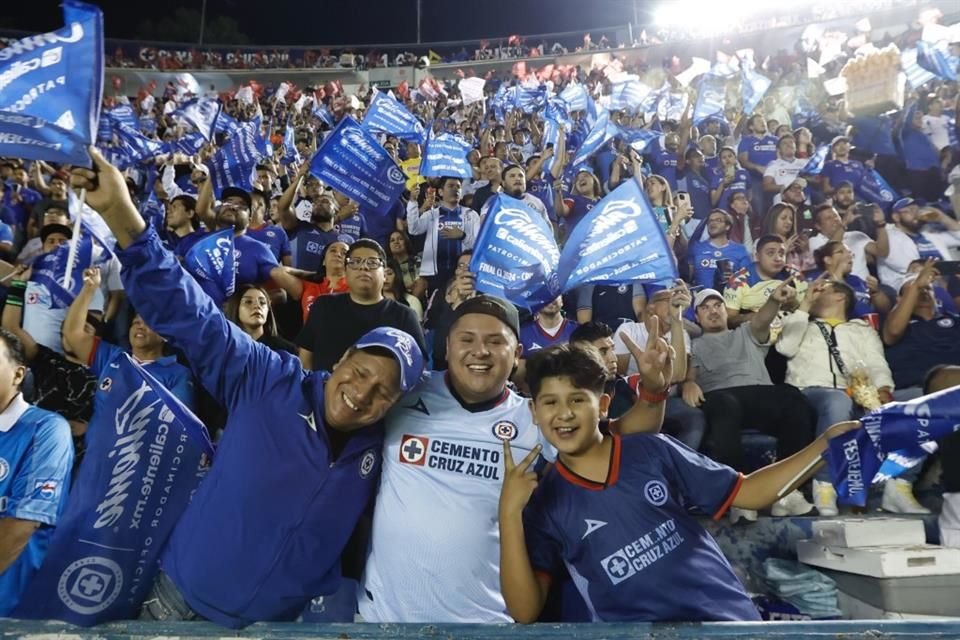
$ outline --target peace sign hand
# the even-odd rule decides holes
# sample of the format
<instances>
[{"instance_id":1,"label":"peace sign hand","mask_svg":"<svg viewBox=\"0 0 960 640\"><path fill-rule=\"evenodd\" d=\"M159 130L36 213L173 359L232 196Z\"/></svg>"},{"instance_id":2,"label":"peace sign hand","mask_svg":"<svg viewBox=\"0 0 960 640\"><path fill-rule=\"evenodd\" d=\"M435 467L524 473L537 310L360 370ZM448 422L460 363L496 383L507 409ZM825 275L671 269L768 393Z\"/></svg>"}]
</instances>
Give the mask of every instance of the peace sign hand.
<instances>
[{"instance_id":1,"label":"peace sign hand","mask_svg":"<svg viewBox=\"0 0 960 640\"><path fill-rule=\"evenodd\" d=\"M538 484L537 475L529 470L541 451L541 445L537 444L521 462L515 465L509 441L504 441L504 458L505 472L499 504L500 519L520 515Z\"/></svg>"}]
</instances>

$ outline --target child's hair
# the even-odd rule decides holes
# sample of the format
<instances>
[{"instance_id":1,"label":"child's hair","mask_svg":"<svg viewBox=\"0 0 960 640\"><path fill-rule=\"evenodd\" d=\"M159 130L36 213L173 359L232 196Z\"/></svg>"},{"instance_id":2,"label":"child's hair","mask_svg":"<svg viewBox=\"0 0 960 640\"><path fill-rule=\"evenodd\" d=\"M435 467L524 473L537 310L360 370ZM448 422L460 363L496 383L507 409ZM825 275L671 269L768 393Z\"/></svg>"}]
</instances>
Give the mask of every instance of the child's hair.
<instances>
[{"instance_id":1,"label":"child's hair","mask_svg":"<svg viewBox=\"0 0 960 640\"><path fill-rule=\"evenodd\" d=\"M531 355L526 364L526 380L534 399L538 397L544 379L554 377L568 377L574 387L589 390L599 395L603 393L607 376L607 372L599 353L591 344L578 344L576 348L563 344L540 350Z\"/></svg>"}]
</instances>

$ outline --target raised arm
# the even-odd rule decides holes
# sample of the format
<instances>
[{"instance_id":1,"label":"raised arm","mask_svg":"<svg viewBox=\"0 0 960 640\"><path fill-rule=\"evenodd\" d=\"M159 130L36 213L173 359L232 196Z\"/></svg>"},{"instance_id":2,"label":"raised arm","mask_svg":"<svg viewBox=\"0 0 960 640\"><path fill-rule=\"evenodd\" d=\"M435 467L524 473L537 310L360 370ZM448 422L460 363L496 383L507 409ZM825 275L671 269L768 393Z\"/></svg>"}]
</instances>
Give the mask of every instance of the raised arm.
<instances>
[{"instance_id":1,"label":"raised arm","mask_svg":"<svg viewBox=\"0 0 960 640\"><path fill-rule=\"evenodd\" d=\"M655 433L660 431L664 417L666 395L671 383L676 355L665 339L659 337L659 320L655 316L650 319L648 326L649 337L645 349L641 350L626 334L622 336L623 342L636 361L641 378L641 385L637 400L631 408L621 417L610 421L610 430L615 433L625 434L638 433Z\"/></svg>"},{"instance_id":2,"label":"raised arm","mask_svg":"<svg viewBox=\"0 0 960 640\"><path fill-rule=\"evenodd\" d=\"M25 292L30 273L29 268L23 267L19 272L17 277L22 278L13 280L10 284L0 323L4 329L8 330L19 338L23 346L26 359L31 362L38 354L39 350L37 344L30 334L21 327Z\"/></svg>"},{"instance_id":3,"label":"raised arm","mask_svg":"<svg viewBox=\"0 0 960 640\"><path fill-rule=\"evenodd\" d=\"M200 220L205 224L208 229L214 229L216 215L214 210L215 196L213 193L212 181L208 178L202 182L199 191L196 206L196 213Z\"/></svg>"},{"instance_id":4,"label":"raised arm","mask_svg":"<svg viewBox=\"0 0 960 640\"><path fill-rule=\"evenodd\" d=\"M304 177L309 170L309 162L304 162L282 195L278 202L278 213L280 225L288 232L293 232L297 227L299 222L292 207L294 199Z\"/></svg>"},{"instance_id":5,"label":"raised arm","mask_svg":"<svg viewBox=\"0 0 960 640\"><path fill-rule=\"evenodd\" d=\"M796 290L791 286L794 278L790 277L776 288L764 304L750 319L752 333L757 342L761 344L768 343L770 336L770 327L780 310L781 306L789 303L796 299Z\"/></svg>"},{"instance_id":6,"label":"raised arm","mask_svg":"<svg viewBox=\"0 0 960 640\"><path fill-rule=\"evenodd\" d=\"M89 363L95 344L95 337L85 332L86 318L93 299L99 289L101 281L99 268L94 267L83 271L83 285L80 291L68 309L62 330L65 347L71 352L83 363Z\"/></svg>"}]
</instances>

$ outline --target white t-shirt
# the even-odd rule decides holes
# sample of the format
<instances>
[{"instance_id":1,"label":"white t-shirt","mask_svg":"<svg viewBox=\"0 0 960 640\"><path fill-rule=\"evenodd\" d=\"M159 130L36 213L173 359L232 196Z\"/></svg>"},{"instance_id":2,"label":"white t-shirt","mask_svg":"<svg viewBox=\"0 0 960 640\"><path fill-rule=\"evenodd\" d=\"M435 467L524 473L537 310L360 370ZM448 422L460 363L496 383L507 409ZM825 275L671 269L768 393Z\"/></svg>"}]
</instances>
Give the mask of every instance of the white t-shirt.
<instances>
[{"instance_id":1,"label":"white t-shirt","mask_svg":"<svg viewBox=\"0 0 960 640\"><path fill-rule=\"evenodd\" d=\"M869 271L866 258L866 246L874 241L865 233L858 231L845 231L843 241L851 251L853 255L853 263L851 273L865 281L870 274ZM818 234L810 238L809 243L811 253L824 246L827 242L827 238L822 234Z\"/></svg>"},{"instance_id":2,"label":"white t-shirt","mask_svg":"<svg viewBox=\"0 0 960 640\"><path fill-rule=\"evenodd\" d=\"M510 391L494 409L473 413L464 409L452 395L442 374L430 376L405 396L387 416L382 475L374 513L371 545L358 594L359 613L366 622L427 622L498 623L511 622L500 590L498 504L504 473L503 438L509 438L515 462L521 460L538 443L553 452L533 424L527 400Z\"/></svg>"},{"instance_id":3,"label":"white t-shirt","mask_svg":"<svg viewBox=\"0 0 960 640\"><path fill-rule=\"evenodd\" d=\"M922 127L924 133L938 151L950 145L950 139L949 132L950 122L946 115L937 116L929 115L925 115L922 119Z\"/></svg>"},{"instance_id":4,"label":"white t-shirt","mask_svg":"<svg viewBox=\"0 0 960 640\"><path fill-rule=\"evenodd\" d=\"M619 326L613 337L614 341L614 351L618 356L625 355L630 355L622 336L626 334L639 348L644 349L649 338L649 333L645 325L641 322L625 322ZM630 357L627 372L617 372L621 375L629 376L639 373L635 359ZM691 340L689 335L684 329L684 343L688 356L691 352Z\"/></svg>"},{"instance_id":5,"label":"white t-shirt","mask_svg":"<svg viewBox=\"0 0 960 640\"><path fill-rule=\"evenodd\" d=\"M788 161L777 158L769 164L764 172L764 177L768 176L773 178L775 182L781 189L790 184L798 177L801 171L806 165L808 161L796 158L794 160Z\"/></svg>"},{"instance_id":6,"label":"white t-shirt","mask_svg":"<svg viewBox=\"0 0 960 640\"><path fill-rule=\"evenodd\" d=\"M60 354L64 353L62 342L62 324L67 314L67 308L54 308L49 290L43 285L32 281L27 283L24 300L23 315L23 328L36 342L53 350ZM90 310L95 311L103 311L105 296L99 290L91 303Z\"/></svg>"}]
</instances>

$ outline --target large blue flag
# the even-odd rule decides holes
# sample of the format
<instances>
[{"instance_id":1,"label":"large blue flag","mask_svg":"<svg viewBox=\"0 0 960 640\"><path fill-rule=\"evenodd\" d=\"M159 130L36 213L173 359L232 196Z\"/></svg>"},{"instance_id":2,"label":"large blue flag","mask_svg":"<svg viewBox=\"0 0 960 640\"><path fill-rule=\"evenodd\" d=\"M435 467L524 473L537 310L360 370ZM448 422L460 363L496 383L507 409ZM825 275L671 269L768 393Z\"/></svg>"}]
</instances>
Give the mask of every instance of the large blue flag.
<instances>
[{"instance_id":1,"label":"large blue flag","mask_svg":"<svg viewBox=\"0 0 960 640\"><path fill-rule=\"evenodd\" d=\"M196 98L186 103L172 114L175 118L181 118L189 124L208 141L211 139L216 129L216 121L221 111L221 105L218 100L209 98Z\"/></svg>"},{"instance_id":2,"label":"large blue flag","mask_svg":"<svg viewBox=\"0 0 960 640\"><path fill-rule=\"evenodd\" d=\"M163 143L163 153L179 153L191 156L198 154L203 148L207 144L207 140L199 132L193 131L177 138L175 140Z\"/></svg>"},{"instance_id":3,"label":"large blue flag","mask_svg":"<svg viewBox=\"0 0 960 640\"><path fill-rule=\"evenodd\" d=\"M558 278L564 291L592 283L622 284L637 282L659 283L672 286L678 276L675 256L667 241L662 228L644 191L632 178L621 185L595 205L573 229L567 239L561 255Z\"/></svg>"},{"instance_id":4,"label":"large blue flag","mask_svg":"<svg viewBox=\"0 0 960 640\"><path fill-rule=\"evenodd\" d=\"M617 83L611 89L609 109L613 111L624 111L630 113L636 113L647 96L652 92L651 88L638 80L632 79L623 82Z\"/></svg>"},{"instance_id":5,"label":"large blue flag","mask_svg":"<svg viewBox=\"0 0 960 640\"><path fill-rule=\"evenodd\" d=\"M131 129L136 130L140 130L140 123L133 109L130 105L119 105L113 108L102 112L101 116L105 116L108 120L112 121L119 125L126 126ZM104 119L101 117L101 124Z\"/></svg>"},{"instance_id":6,"label":"large blue flag","mask_svg":"<svg viewBox=\"0 0 960 640\"><path fill-rule=\"evenodd\" d=\"M472 170L468 161L467 156L472 147L469 143L459 136L448 133L442 133L435 135L429 135L425 147L425 152L420 167L419 175L426 177L453 176L466 180L472 178Z\"/></svg>"},{"instance_id":7,"label":"large blue flag","mask_svg":"<svg viewBox=\"0 0 960 640\"><path fill-rule=\"evenodd\" d=\"M919 64L919 56L917 47L912 47L903 50L901 53L901 66L905 74L908 84L915 90L927 83L937 78L936 74L932 73Z\"/></svg>"},{"instance_id":8,"label":"large blue flag","mask_svg":"<svg viewBox=\"0 0 960 640\"><path fill-rule=\"evenodd\" d=\"M86 433L87 452L72 488L67 506L54 531L44 563L28 585L13 617L36 619L57 619L86 627L113 620L136 618L158 570L158 560L171 533L209 465L213 449L203 424L182 403L126 354L109 368L100 383L98 394L103 399Z\"/></svg>"},{"instance_id":9,"label":"large blue flag","mask_svg":"<svg viewBox=\"0 0 960 640\"><path fill-rule=\"evenodd\" d=\"M404 189L406 176L390 155L377 141L370 132L361 127L352 117L347 116L342 119L337 127L324 141L311 161L310 172L328 185L367 208L385 215L395 203Z\"/></svg>"},{"instance_id":10,"label":"large blue flag","mask_svg":"<svg viewBox=\"0 0 960 640\"><path fill-rule=\"evenodd\" d=\"M214 132L225 134L228 136L233 136L239 131L242 126L241 123L228 114L221 112L214 122Z\"/></svg>"},{"instance_id":11,"label":"large blue flag","mask_svg":"<svg viewBox=\"0 0 960 640\"><path fill-rule=\"evenodd\" d=\"M102 96L103 62L103 39L102 12L97 7L72 0L64 0L64 15L66 26L56 31L31 36L8 43L0 52L0 156L54 161L89 166L91 162L86 147L95 142Z\"/></svg>"},{"instance_id":12,"label":"large blue flag","mask_svg":"<svg viewBox=\"0 0 960 640\"><path fill-rule=\"evenodd\" d=\"M851 142L856 148L880 155L897 155L897 151L893 141L893 119L886 116L871 116L869 117L854 117L853 122L854 129Z\"/></svg>"},{"instance_id":13,"label":"large blue flag","mask_svg":"<svg viewBox=\"0 0 960 640\"><path fill-rule=\"evenodd\" d=\"M885 211L889 211L893 204L900 197L897 193L875 169L868 169L864 174L862 179L857 187L857 194L867 201L880 205Z\"/></svg>"},{"instance_id":14,"label":"large blue flag","mask_svg":"<svg viewBox=\"0 0 960 640\"><path fill-rule=\"evenodd\" d=\"M286 127L283 143L284 149L284 154L281 163L289 165L294 164L299 165L302 159L296 146L295 129L289 122Z\"/></svg>"},{"instance_id":15,"label":"large blue flag","mask_svg":"<svg viewBox=\"0 0 960 640\"><path fill-rule=\"evenodd\" d=\"M372 101L363 120L362 126L369 131L394 135L401 139L412 141L422 144L426 138L426 132L422 123L401 103L384 92L377 92Z\"/></svg>"},{"instance_id":16,"label":"large blue flag","mask_svg":"<svg viewBox=\"0 0 960 640\"><path fill-rule=\"evenodd\" d=\"M827 158L830 152L830 144L823 144L818 147L807 163L801 170L800 174L813 175L818 175L821 173Z\"/></svg>"},{"instance_id":17,"label":"large blue flag","mask_svg":"<svg viewBox=\"0 0 960 640\"><path fill-rule=\"evenodd\" d=\"M599 150L609 141L620 134L620 128L614 123L610 121L608 112L602 112L589 132L577 152L571 164L572 167L577 167L588 161L591 156Z\"/></svg>"},{"instance_id":18,"label":"large blue flag","mask_svg":"<svg viewBox=\"0 0 960 640\"><path fill-rule=\"evenodd\" d=\"M726 79L708 74L701 78L693 114L693 123L698 124L713 116L723 117L726 100Z\"/></svg>"},{"instance_id":19,"label":"large blue flag","mask_svg":"<svg viewBox=\"0 0 960 640\"><path fill-rule=\"evenodd\" d=\"M204 162L210 172L210 177L215 196L219 196L223 189L230 186L238 187L248 191L252 189L256 165L266 153L265 143L257 120L239 125L227 142L217 152L214 157Z\"/></svg>"},{"instance_id":20,"label":"large blue flag","mask_svg":"<svg viewBox=\"0 0 960 640\"><path fill-rule=\"evenodd\" d=\"M588 105L587 101L588 93L586 89L583 85L576 83L569 83L559 95L559 97L567 106L568 112L583 111L587 109Z\"/></svg>"},{"instance_id":21,"label":"large blue flag","mask_svg":"<svg viewBox=\"0 0 960 640\"><path fill-rule=\"evenodd\" d=\"M937 442L960 429L960 386L908 401L889 403L861 418L863 428L852 431L831 440L826 455L833 482L838 494L838 502L865 507L868 491L871 485L897 476L918 463L927 455L937 451Z\"/></svg>"},{"instance_id":22,"label":"large blue flag","mask_svg":"<svg viewBox=\"0 0 960 640\"><path fill-rule=\"evenodd\" d=\"M503 298L523 308L538 309L555 299L562 292L557 277L560 255L550 223L520 200L501 194L495 197L486 213L475 243L469 271L476 274L476 290Z\"/></svg>"},{"instance_id":23,"label":"large blue flag","mask_svg":"<svg viewBox=\"0 0 960 640\"><path fill-rule=\"evenodd\" d=\"M110 259L113 255L108 244L95 233L86 223L81 221L80 236L77 240L77 250L69 279L67 279L67 266L70 243L66 243L54 250L40 256L33 264L32 281L45 286L50 294L53 308L65 309L69 307L83 286L83 271L91 267ZM96 244L100 247L95 256L94 248ZM69 280L65 286L65 280Z\"/></svg>"},{"instance_id":24,"label":"large blue flag","mask_svg":"<svg viewBox=\"0 0 960 640\"><path fill-rule=\"evenodd\" d=\"M743 67L742 72L741 92L743 111L746 114L751 114L759 104L770 87L772 83L771 79L757 72L751 68Z\"/></svg>"},{"instance_id":25,"label":"large blue flag","mask_svg":"<svg viewBox=\"0 0 960 640\"><path fill-rule=\"evenodd\" d=\"M659 89L652 90L644 99L639 106L639 110L644 113L660 113L661 109L660 105L669 94L671 89L670 84L665 81Z\"/></svg>"},{"instance_id":26,"label":"large blue flag","mask_svg":"<svg viewBox=\"0 0 960 640\"><path fill-rule=\"evenodd\" d=\"M112 121L112 137L115 142L111 145L98 147L114 166L122 170L137 165L146 160L150 160L169 151L168 145L146 137L140 131Z\"/></svg>"},{"instance_id":27,"label":"large blue flag","mask_svg":"<svg viewBox=\"0 0 960 640\"><path fill-rule=\"evenodd\" d=\"M548 98L544 113L544 120L552 120L563 125L569 129L573 124L568 112L568 108L565 102L556 97Z\"/></svg>"},{"instance_id":28,"label":"large blue flag","mask_svg":"<svg viewBox=\"0 0 960 640\"><path fill-rule=\"evenodd\" d=\"M330 128L333 128L337 125L333 114L330 110L328 106L322 103L315 103L312 112L313 116L320 120Z\"/></svg>"},{"instance_id":29,"label":"large blue flag","mask_svg":"<svg viewBox=\"0 0 960 640\"><path fill-rule=\"evenodd\" d=\"M951 54L946 40L937 43L933 43L921 40L917 44L917 64L924 69L932 73L939 78L952 82L957 80L959 59Z\"/></svg>"},{"instance_id":30,"label":"large blue flag","mask_svg":"<svg viewBox=\"0 0 960 640\"><path fill-rule=\"evenodd\" d=\"M184 267L196 280L201 287L219 306L234 293L236 277L236 265L234 245L234 229L228 228L208 234L191 247L184 258Z\"/></svg>"},{"instance_id":31,"label":"large blue flag","mask_svg":"<svg viewBox=\"0 0 960 640\"><path fill-rule=\"evenodd\" d=\"M547 101L546 88L542 86L534 88L523 86L514 87L513 105L524 113L531 113L541 110L545 106Z\"/></svg>"},{"instance_id":32,"label":"large blue flag","mask_svg":"<svg viewBox=\"0 0 960 640\"><path fill-rule=\"evenodd\" d=\"M662 132L650 129L622 129L622 138L628 144L638 153L643 153L650 144L662 136Z\"/></svg>"}]
</instances>

